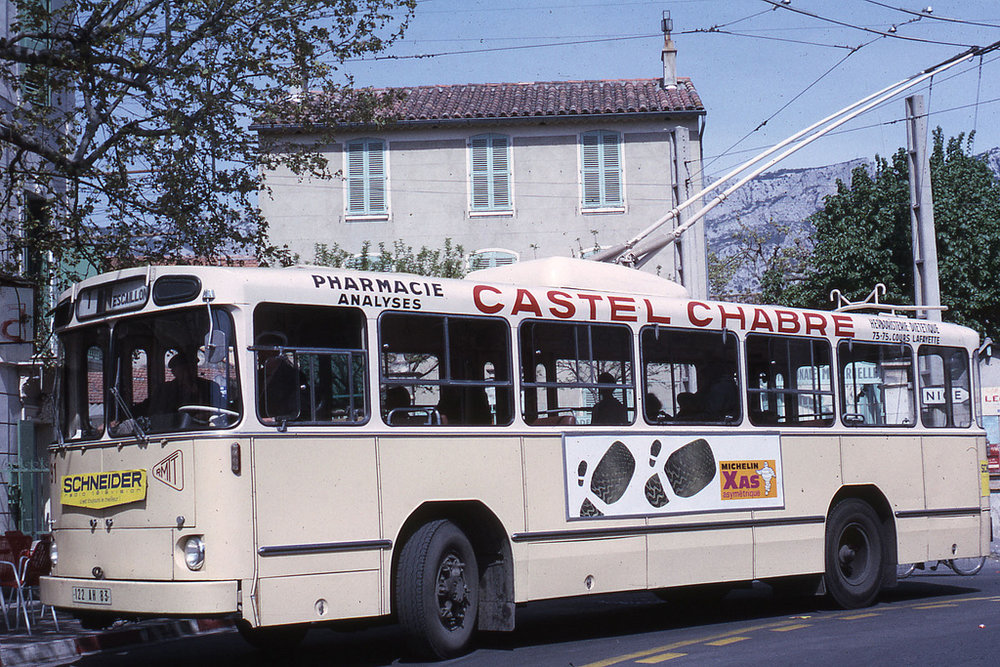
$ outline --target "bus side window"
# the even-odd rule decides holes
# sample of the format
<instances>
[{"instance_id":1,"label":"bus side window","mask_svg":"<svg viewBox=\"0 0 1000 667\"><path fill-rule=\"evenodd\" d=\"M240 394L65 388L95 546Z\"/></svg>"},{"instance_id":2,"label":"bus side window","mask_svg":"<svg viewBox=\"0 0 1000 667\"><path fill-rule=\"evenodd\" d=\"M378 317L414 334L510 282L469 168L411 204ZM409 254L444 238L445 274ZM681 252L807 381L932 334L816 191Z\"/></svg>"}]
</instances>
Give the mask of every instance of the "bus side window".
<instances>
[{"instance_id":1,"label":"bus side window","mask_svg":"<svg viewBox=\"0 0 1000 667\"><path fill-rule=\"evenodd\" d=\"M279 426L284 423L327 425L332 424L362 424L368 420L366 344L365 337L365 318L363 312L355 308L264 303L254 310L254 345L257 373L258 413L264 424Z\"/></svg>"},{"instance_id":2,"label":"bus side window","mask_svg":"<svg viewBox=\"0 0 1000 667\"><path fill-rule=\"evenodd\" d=\"M644 328L640 335L645 401L645 415L647 422L655 424L673 422L736 424L740 422L741 414L738 380L738 343L735 333L724 331L695 331L654 326Z\"/></svg>"},{"instance_id":3,"label":"bus side window","mask_svg":"<svg viewBox=\"0 0 1000 667\"><path fill-rule=\"evenodd\" d=\"M379 322L381 352L380 373L383 420L391 426L408 426L505 425L511 422L513 411L513 397L508 324L504 320L495 318L402 313L384 313Z\"/></svg>"},{"instance_id":4,"label":"bus side window","mask_svg":"<svg viewBox=\"0 0 1000 667\"><path fill-rule=\"evenodd\" d=\"M755 425L808 426L828 426L834 423L834 409L831 370L831 351L829 343L825 340L754 334L749 334L746 339L747 391L750 421Z\"/></svg>"},{"instance_id":5,"label":"bus side window","mask_svg":"<svg viewBox=\"0 0 1000 667\"><path fill-rule=\"evenodd\" d=\"M523 419L530 425L625 425L634 422L636 409L631 340L631 331L626 327L611 325L526 321L520 327Z\"/></svg>"},{"instance_id":6,"label":"bus side window","mask_svg":"<svg viewBox=\"0 0 1000 667\"><path fill-rule=\"evenodd\" d=\"M840 342L838 350L841 388L842 392L842 421L849 426L910 426L915 424L913 365L912 352L908 346L899 344L862 343L853 341Z\"/></svg>"},{"instance_id":7,"label":"bus side window","mask_svg":"<svg viewBox=\"0 0 1000 667\"><path fill-rule=\"evenodd\" d=\"M972 420L972 400L970 383L969 360L966 352L963 348L923 345L918 350L918 367L920 382L920 403L922 424L928 427L968 427Z\"/></svg>"}]
</instances>

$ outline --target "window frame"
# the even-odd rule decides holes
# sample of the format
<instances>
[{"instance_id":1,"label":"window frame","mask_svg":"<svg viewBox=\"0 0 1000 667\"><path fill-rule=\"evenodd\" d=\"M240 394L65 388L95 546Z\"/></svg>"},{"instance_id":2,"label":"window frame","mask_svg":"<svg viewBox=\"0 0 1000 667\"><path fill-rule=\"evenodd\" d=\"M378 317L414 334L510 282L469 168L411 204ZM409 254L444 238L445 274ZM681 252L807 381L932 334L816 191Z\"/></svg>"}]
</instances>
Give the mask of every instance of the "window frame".
<instances>
[{"instance_id":1,"label":"window frame","mask_svg":"<svg viewBox=\"0 0 1000 667\"><path fill-rule=\"evenodd\" d=\"M641 380L642 416L645 423L652 426L661 426L665 424L729 426L740 426L744 421L743 393L742 367L740 338L734 331L727 329L712 330L662 326L657 324L642 326L639 331L639 357L642 376ZM735 374L737 415L733 421L700 419L677 419L676 415L662 420L651 420L646 408L647 396L650 392L648 369L650 363L668 363L666 362L650 362L647 357L645 339L649 332L662 335L679 334L697 336L717 336L722 338L722 351L731 346L735 357L735 363L733 369ZM695 380L699 379L696 373Z\"/></svg>"},{"instance_id":2,"label":"window frame","mask_svg":"<svg viewBox=\"0 0 1000 667\"><path fill-rule=\"evenodd\" d=\"M924 427L933 429L952 428L964 429L970 427L975 420L973 377L967 348L950 345L938 345L920 344L916 350L917 402L920 422ZM940 356L944 362L943 352L951 352L954 359L954 353L959 353L965 364L964 370L967 381L964 387L957 387L965 390L968 394L968 423L962 424L955 423L957 403L953 400L955 385L955 379L951 377L952 369L950 364L945 361L943 371L944 393L945 401L942 405L945 411L946 421L951 422L943 425L937 425L929 423L929 416L925 410L924 394L925 384L920 362L925 353L929 356Z\"/></svg>"},{"instance_id":3,"label":"window frame","mask_svg":"<svg viewBox=\"0 0 1000 667\"><path fill-rule=\"evenodd\" d=\"M572 424L585 427L604 426L626 427L635 424L639 407L636 398L637 391L635 338L633 329L627 325L603 322L562 321L527 319L518 324L519 351L517 360L518 366L521 418L528 426L541 426L552 425L556 421L539 421L543 418L534 401L535 417L529 420L528 405L525 394L529 390L547 390L545 417L560 416L565 412L573 416ZM536 376L538 365L534 358L535 345L524 346L525 327L542 325L586 330L588 348L582 356L578 348L575 360L577 366L584 363L593 367L603 360L595 358L593 328L600 328L624 332L626 336L629 374L628 382L620 380L612 384L599 382L599 375L586 380L578 379L568 382L561 382L557 380L527 380ZM548 408L548 394L565 389L579 389L599 393L603 389L610 389L615 392L622 391L622 405L626 412L626 421L621 424L576 424L574 412L591 410L593 406L584 401L580 405ZM527 355L534 361L530 368L526 367ZM577 338L573 346L577 347Z\"/></svg>"},{"instance_id":4,"label":"window frame","mask_svg":"<svg viewBox=\"0 0 1000 667\"><path fill-rule=\"evenodd\" d=\"M343 171L344 177L344 213L346 221L377 221L388 220L390 216L389 199L389 170L388 165L389 153L387 140L376 137L362 137L345 141L343 145L344 161ZM355 197L356 187L361 187L360 198L363 204L361 209L352 208ZM380 163L380 173L372 174L372 158L378 154ZM375 184L381 187L381 209L374 205L374 193L378 191ZM361 155L361 174L355 173L353 155ZM356 150L353 146L361 146Z\"/></svg>"},{"instance_id":5,"label":"window frame","mask_svg":"<svg viewBox=\"0 0 1000 667\"><path fill-rule=\"evenodd\" d=\"M384 424L390 427L409 426L462 426L480 428L493 428L510 426L514 421L516 406L514 375L516 371L511 342L511 332L509 323L505 318L479 315L388 310L380 314L377 321L378 357L379 413ZM438 378L393 378L386 374L384 353L388 351L384 328L386 319L400 316L409 318L436 319L441 323L443 332L441 343L443 358L438 360L439 365ZM388 389L395 387L432 386L462 389L496 389L496 423L480 424L457 421L453 423L441 420L441 414L436 406L411 405L406 415L416 417L400 423L393 423L386 412ZM454 380L451 365L452 358L450 321L465 321L488 322L502 332L503 340L499 348L504 355L507 365L507 379ZM507 389L506 422L500 419L500 389ZM439 405L442 393L440 388L438 393ZM411 393L411 400L416 397Z\"/></svg>"},{"instance_id":6,"label":"window frame","mask_svg":"<svg viewBox=\"0 0 1000 667\"><path fill-rule=\"evenodd\" d=\"M468 208L470 217L497 215L510 215L514 214L513 191L512 141L509 135L497 133L485 133L469 137L467 142L468 152L469 199ZM478 190L485 186L485 204L477 204ZM486 153L481 158L477 158L477 142L487 142L482 148ZM497 168L498 153L503 155L502 169ZM499 183L503 181L503 197L498 197ZM476 165L480 162L486 166L485 170L477 170ZM497 144L501 139L504 143L501 154ZM477 189L477 179L483 180Z\"/></svg>"},{"instance_id":7,"label":"window frame","mask_svg":"<svg viewBox=\"0 0 1000 667\"><path fill-rule=\"evenodd\" d=\"M483 248L470 253L467 261L470 271L513 265L521 260L518 252L501 248ZM484 257L487 260L485 264L477 266L477 261Z\"/></svg>"},{"instance_id":8,"label":"window frame","mask_svg":"<svg viewBox=\"0 0 1000 667\"><path fill-rule=\"evenodd\" d=\"M837 366L831 342L825 338L783 335L768 333L749 333L744 337L743 364L745 371L745 385L743 390L747 403L747 419L752 426L762 428L772 427L785 429L810 428L832 428L836 423L837 404L835 386L832 375ZM829 390L809 389L803 390L798 387L772 387L763 389L753 386L754 369L751 364L754 357L751 353L750 346L759 339L767 339L781 341L787 344L798 343L810 343L810 357L816 359L816 344L824 345L827 355L827 362L831 376L829 380ZM754 398L768 394L775 395L776 402L779 394L788 403L798 404L799 397L808 396L822 400L822 396L829 396L831 412L828 420L820 416L809 420L790 422L786 420L772 423L755 420ZM768 355L769 367L774 361L774 355ZM790 376L791 367L783 369ZM819 367L816 363L810 367ZM822 386L821 377L818 386ZM815 379L813 385L817 386Z\"/></svg>"},{"instance_id":9,"label":"window frame","mask_svg":"<svg viewBox=\"0 0 1000 667\"><path fill-rule=\"evenodd\" d=\"M626 204L624 174L624 142L622 133L602 129L582 132L579 137L580 148L579 153L580 201L581 213L624 212ZM617 198L610 197L610 188L617 185ZM610 156L608 152L610 144L615 147L616 155ZM591 146L595 146L596 156L588 155ZM597 196L595 201L592 195L595 186ZM617 164L608 164L613 159Z\"/></svg>"},{"instance_id":10,"label":"window frame","mask_svg":"<svg viewBox=\"0 0 1000 667\"><path fill-rule=\"evenodd\" d=\"M916 357L914 349L907 343L893 342L860 341L852 339L839 341L837 348L837 356L836 363L838 388L840 392L840 423L848 427L864 429L877 428L885 428L896 429L916 427L920 419L919 414L919 399L917 395L919 388L916 365ZM895 348L901 350L906 350L909 354L909 379L912 389L910 393L910 404L912 419L910 423L867 424L863 422L848 419L848 415L858 414L854 411L849 412L847 403L848 395L844 379L844 371L845 363L857 363L843 361L845 356L841 350L845 348L849 349L858 345L868 347Z\"/></svg>"},{"instance_id":11,"label":"window frame","mask_svg":"<svg viewBox=\"0 0 1000 667\"><path fill-rule=\"evenodd\" d=\"M308 303L289 303L269 300L256 303L250 318L254 343L246 348L253 353L252 380L255 411L258 422L267 427L275 427L281 432L289 426L351 427L362 426L371 421L373 409L369 388L371 375L370 362L370 343L366 317L363 310L353 306L327 305ZM353 313L359 320L360 348L342 347L322 347L287 343L287 330L263 328L257 320L271 308L281 311L329 310ZM260 360L261 352L274 353L287 359L293 368L308 375L308 387L309 405L300 405L300 416L293 418L268 415L265 409L266 388L261 382L263 367ZM357 410L353 403L353 396L361 395L361 419L312 419L320 404L318 388L319 369L318 358L324 356L347 356L349 368L354 371L355 358L359 359L362 365L360 382L355 383L351 375L348 383L351 410ZM286 339L279 344L263 344L258 340L263 334L279 331ZM316 374L312 374L313 366L299 363L299 355L306 357L313 356L317 358ZM309 418L302 418L302 413L307 413ZM247 372L248 381L252 375Z\"/></svg>"}]
</instances>

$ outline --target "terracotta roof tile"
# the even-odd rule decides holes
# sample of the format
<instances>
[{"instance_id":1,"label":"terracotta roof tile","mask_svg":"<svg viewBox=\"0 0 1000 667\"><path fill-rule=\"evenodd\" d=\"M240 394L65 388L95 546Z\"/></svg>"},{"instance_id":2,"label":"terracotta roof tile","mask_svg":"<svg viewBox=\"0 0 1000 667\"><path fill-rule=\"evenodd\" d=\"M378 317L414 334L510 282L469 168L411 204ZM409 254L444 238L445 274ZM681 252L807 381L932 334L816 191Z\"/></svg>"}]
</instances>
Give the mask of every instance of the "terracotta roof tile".
<instances>
[{"instance_id":1,"label":"terracotta roof tile","mask_svg":"<svg viewBox=\"0 0 1000 667\"><path fill-rule=\"evenodd\" d=\"M386 115L399 121L410 122L456 119L533 118L552 116L676 112L704 113L704 107L696 90L688 78L679 78L677 87L665 89L660 79L646 79L475 84L372 89L366 91L375 94L400 93L401 97ZM289 118L260 119L259 128L292 124ZM314 106L324 104L323 100L314 97L309 102Z\"/></svg>"}]
</instances>

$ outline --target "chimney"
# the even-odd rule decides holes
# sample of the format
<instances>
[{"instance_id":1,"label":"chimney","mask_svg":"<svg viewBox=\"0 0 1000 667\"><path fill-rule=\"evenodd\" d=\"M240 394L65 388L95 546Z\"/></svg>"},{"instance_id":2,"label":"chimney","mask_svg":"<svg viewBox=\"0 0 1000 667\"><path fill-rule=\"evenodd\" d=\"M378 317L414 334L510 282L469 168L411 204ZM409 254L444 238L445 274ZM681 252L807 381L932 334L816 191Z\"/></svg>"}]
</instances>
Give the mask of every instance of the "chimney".
<instances>
[{"instance_id":1,"label":"chimney","mask_svg":"<svg viewBox=\"0 0 1000 667\"><path fill-rule=\"evenodd\" d=\"M664 44L661 54L661 58L663 66L663 86L667 89L676 88L677 84L676 63L676 56L677 50L670 36L673 26L669 10L664 10L661 22L661 29L664 35Z\"/></svg>"}]
</instances>

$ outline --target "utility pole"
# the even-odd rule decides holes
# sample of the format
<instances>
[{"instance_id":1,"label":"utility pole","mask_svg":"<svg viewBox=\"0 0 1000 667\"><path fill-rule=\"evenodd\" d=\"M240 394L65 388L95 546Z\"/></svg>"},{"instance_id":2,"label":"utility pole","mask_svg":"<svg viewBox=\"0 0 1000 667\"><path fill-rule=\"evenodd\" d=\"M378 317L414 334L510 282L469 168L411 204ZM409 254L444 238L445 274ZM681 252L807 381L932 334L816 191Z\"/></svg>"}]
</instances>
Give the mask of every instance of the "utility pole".
<instances>
[{"instance_id":1,"label":"utility pole","mask_svg":"<svg viewBox=\"0 0 1000 667\"><path fill-rule=\"evenodd\" d=\"M928 310L919 311L925 319L941 321L940 298L929 157L926 146L927 132L927 120L923 95L906 97L907 156L909 176L914 289L914 297L916 306L931 306Z\"/></svg>"},{"instance_id":2,"label":"utility pole","mask_svg":"<svg viewBox=\"0 0 1000 667\"><path fill-rule=\"evenodd\" d=\"M704 222L700 221L695 224L691 234L681 237L679 242L674 244L674 260L677 277L677 281L687 288L692 298L699 299L707 299L707 254L705 244ZM690 131L685 126L676 126L670 134L671 154L671 174L673 206L677 206L694 195L690 173L691 155ZM687 211L682 211L677 215L675 227L686 222L692 215Z\"/></svg>"}]
</instances>

